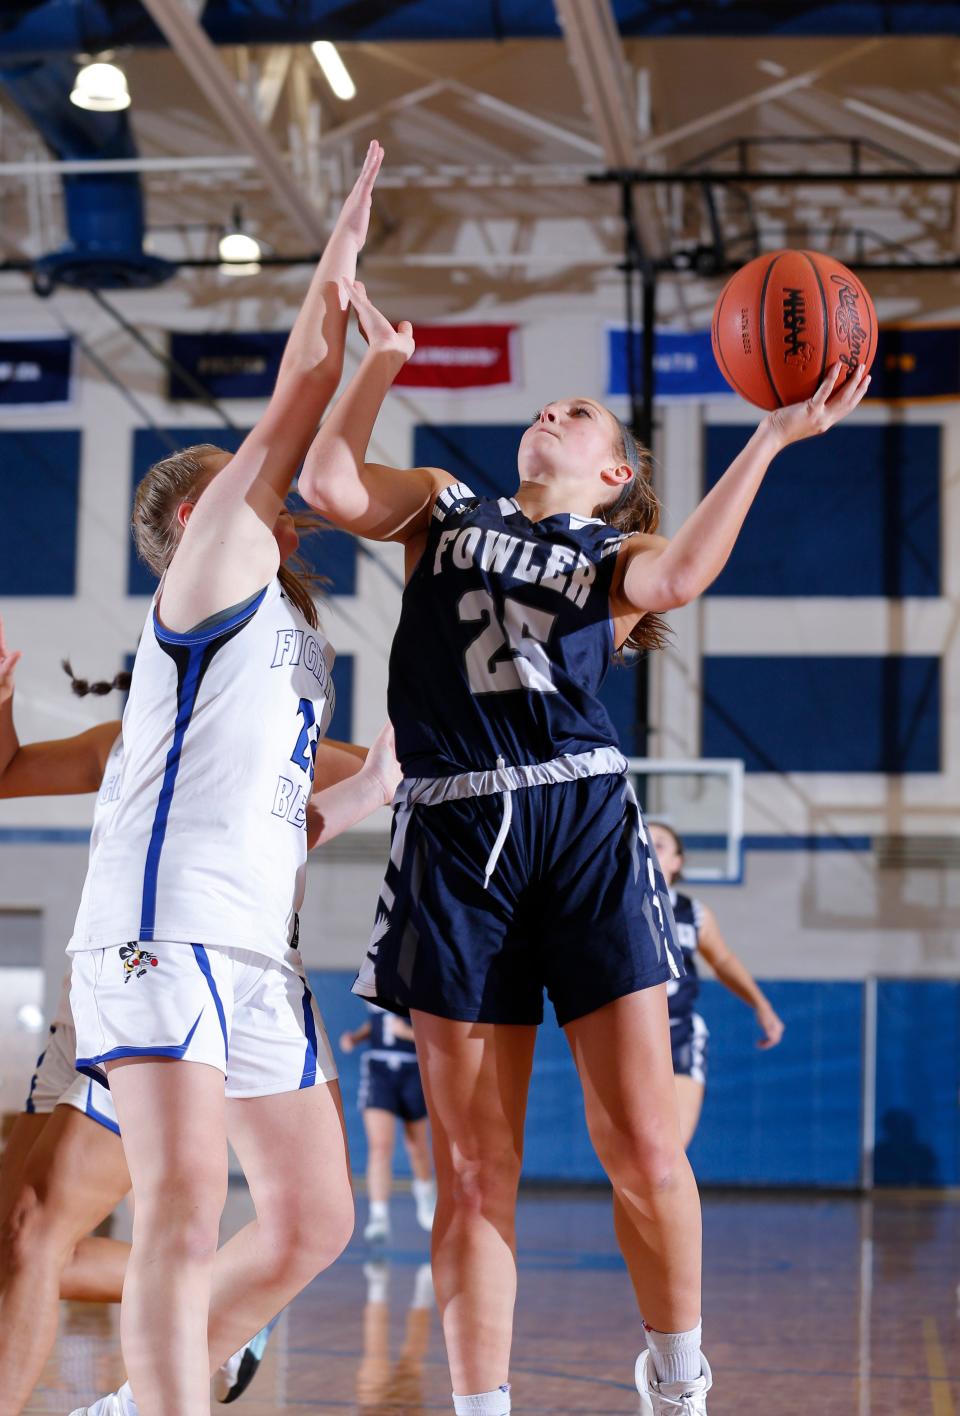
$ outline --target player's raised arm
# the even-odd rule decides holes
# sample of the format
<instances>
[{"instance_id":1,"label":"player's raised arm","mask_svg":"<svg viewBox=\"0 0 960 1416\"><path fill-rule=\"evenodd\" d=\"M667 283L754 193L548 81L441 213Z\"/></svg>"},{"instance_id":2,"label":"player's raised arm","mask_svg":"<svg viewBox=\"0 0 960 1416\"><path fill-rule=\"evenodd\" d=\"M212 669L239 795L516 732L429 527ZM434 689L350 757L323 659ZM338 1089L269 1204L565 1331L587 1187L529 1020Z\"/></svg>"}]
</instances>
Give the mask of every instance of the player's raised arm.
<instances>
[{"instance_id":1,"label":"player's raised arm","mask_svg":"<svg viewBox=\"0 0 960 1416\"><path fill-rule=\"evenodd\" d=\"M3 622L0 618L0 799L93 792L100 788L107 756L122 726L116 720L98 725L82 733L58 740L21 745L14 724L13 707L15 671L22 653L7 649Z\"/></svg>"},{"instance_id":2,"label":"player's raised arm","mask_svg":"<svg viewBox=\"0 0 960 1416\"><path fill-rule=\"evenodd\" d=\"M640 537L625 552L621 583L615 598L636 611L663 612L687 603L703 593L723 569L772 460L786 445L824 432L858 407L871 380L863 375L863 367L833 394L841 366L837 361L812 399L768 413L737 458L669 542Z\"/></svg>"},{"instance_id":3,"label":"player's raised arm","mask_svg":"<svg viewBox=\"0 0 960 1416\"><path fill-rule=\"evenodd\" d=\"M384 154L376 142L371 143L361 174L341 210L288 341L268 408L235 454L219 468L193 506L179 512L185 532L164 581L162 615L169 629L190 629L196 622L256 592L275 575L280 560L273 531L293 478L341 377L348 310L340 282L355 275L357 256L366 237L374 183Z\"/></svg>"},{"instance_id":4,"label":"player's raised arm","mask_svg":"<svg viewBox=\"0 0 960 1416\"><path fill-rule=\"evenodd\" d=\"M360 366L318 432L307 455L298 483L300 496L335 525L370 539L407 541L426 527L437 491L455 480L446 472L433 468L396 469L366 461L367 450L378 414L397 374L415 350L411 324L402 320L396 329L368 298L362 282L346 281L344 285L369 347Z\"/></svg>"}]
</instances>

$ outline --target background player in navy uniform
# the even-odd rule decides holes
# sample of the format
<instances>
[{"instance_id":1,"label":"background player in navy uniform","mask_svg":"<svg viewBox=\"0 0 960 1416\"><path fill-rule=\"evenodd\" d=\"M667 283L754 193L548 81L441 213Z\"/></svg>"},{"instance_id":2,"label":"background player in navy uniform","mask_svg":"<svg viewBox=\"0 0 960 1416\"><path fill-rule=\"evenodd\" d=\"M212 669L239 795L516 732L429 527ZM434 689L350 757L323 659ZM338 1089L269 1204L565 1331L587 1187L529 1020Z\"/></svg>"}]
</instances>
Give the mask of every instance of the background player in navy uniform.
<instances>
[{"instance_id":1,"label":"background player in navy uniform","mask_svg":"<svg viewBox=\"0 0 960 1416\"><path fill-rule=\"evenodd\" d=\"M76 1071L76 1036L67 990L60 1001L22 1113L17 1116L0 1152L0 1369L4 1373L3 1410L12 1416L26 1406L53 1348L59 1315L59 1299L120 1304L130 1245L91 1233L129 1192L130 1181L110 1092ZM118 797L121 722L114 719L63 739L21 745L14 723L13 702L18 653L7 650L3 621L0 617L0 799L99 792L93 836ZM325 790L358 775L366 758L371 772L395 785L395 771L389 733L384 733L368 757L366 749L327 740L317 746L311 833L323 823L335 835L335 818L345 794ZM222 1364L213 1380L218 1401L234 1401L252 1381L266 1344L270 1324ZM101 693L129 687L129 674L119 674L112 682L90 685L73 677L74 693Z\"/></svg>"},{"instance_id":2,"label":"background player in navy uniform","mask_svg":"<svg viewBox=\"0 0 960 1416\"><path fill-rule=\"evenodd\" d=\"M821 432L857 406L867 382L855 377L831 397L841 366L835 366L811 401L771 413L672 541L654 535L659 511L648 480L648 461L610 411L588 397L547 403L521 439L518 490L513 498L482 499L438 468L394 469L365 460L372 428L391 383L415 347L408 322L395 328L372 306L359 282L348 283L370 349L318 434L300 477L300 494L335 524L367 537L404 543L408 577L390 663L389 705L405 780L397 793L391 853L370 949L354 990L412 1015L431 1120L438 1188L432 1259L458 1414L500 1416L509 1411L508 1369L516 1285L515 1218L525 1106L544 985L550 994L580 1075L590 1136L615 1191L618 1236L644 1318L647 1343L636 1364L643 1411L704 1413L711 1374L700 1350L700 1212L696 1186L680 1141L671 1061L665 983L681 971L667 893L597 691L615 651L628 642L646 649L663 642L657 614L694 599L719 575L773 456L789 442Z\"/></svg>"},{"instance_id":3,"label":"background player in navy uniform","mask_svg":"<svg viewBox=\"0 0 960 1416\"><path fill-rule=\"evenodd\" d=\"M362 1059L358 1105L363 1116L367 1143L367 1175L368 1219L363 1236L370 1243L386 1242L390 1236L389 1203L391 1192L396 1123L400 1119L413 1176L412 1187L418 1222L427 1232L432 1228L436 1198L430 1154L426 1103L417 1062L414 1033L408 1021L368 1003L369 1018L360 1028L342 1033L339 1044L344 1052L352 1052L358 1045L367 1044Z\"/></svg>"},{"instance_id":4,"label":"background player in navy uniform","mask_svg":"<svg viewBox=\"0 0 960 1416\"><path fill-rule=\"evenodd\" d=\"M680 837L665 822L648 822L648 830L670 891L678 942L683 953L686 976L667 984L672 1054L682 1142L686 1150L694 1137L702 1107L707 1075L708 1028L696 1008L699 991L696 957L702 957L720 982L753 1009L762 1035L757 1046L764 1050L778 1045L784 1033L784 1024L753 977L724 940L714 912L700 901L675 888L684 868L684 848Z\"/></svg>"}]
</instances>

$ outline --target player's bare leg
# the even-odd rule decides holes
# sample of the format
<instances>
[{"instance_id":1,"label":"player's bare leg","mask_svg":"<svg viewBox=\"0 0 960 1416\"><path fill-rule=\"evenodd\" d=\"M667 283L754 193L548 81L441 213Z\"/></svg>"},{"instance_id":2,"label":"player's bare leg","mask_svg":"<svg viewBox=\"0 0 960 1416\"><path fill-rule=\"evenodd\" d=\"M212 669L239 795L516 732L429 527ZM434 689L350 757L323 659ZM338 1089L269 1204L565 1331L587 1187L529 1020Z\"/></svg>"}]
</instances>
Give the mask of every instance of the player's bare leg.
<instances>
[{"instance_id":1,"label":"player's bare leg","mask_svg":"<svg viewBox=\"0 0 960 1416\"><path fill-rule=\"evenodd\" d=\"M36 1132L35 1141L18 1166L17 1183L6 1190L6 1212L0 1224L0 1369L5 1374L0 1396L1 1416L17 1416L35 1388L55 1341L64 1273L69 1270L76 1247L113 1209L130 1187L127 1168L119 1138L71 1106L57 1106L49 1116L22 1118L46 1124L20 1128L21 1140ZM115 1299L117 1266L111 1261L101 1280ZM82 1289L83 1297L96 1296Z\"/></svg>"},{"instance_id":2,"label":"player's bare leg","mask_svg":"<svg viewBox=\"0 0 960 1416\"><path fill-rule=\"evenodd\" d=\"M443 1327L454 1392L461 1395L489 1392L508 1381L516 1282L515 1210L522 1157L523 1129L536 1034L536 1027L480 1024L447 1020L431 1014L412 1013L431 1125L438 1192L432 1244L434 1284Z\"/></svg>"}]
</instances>

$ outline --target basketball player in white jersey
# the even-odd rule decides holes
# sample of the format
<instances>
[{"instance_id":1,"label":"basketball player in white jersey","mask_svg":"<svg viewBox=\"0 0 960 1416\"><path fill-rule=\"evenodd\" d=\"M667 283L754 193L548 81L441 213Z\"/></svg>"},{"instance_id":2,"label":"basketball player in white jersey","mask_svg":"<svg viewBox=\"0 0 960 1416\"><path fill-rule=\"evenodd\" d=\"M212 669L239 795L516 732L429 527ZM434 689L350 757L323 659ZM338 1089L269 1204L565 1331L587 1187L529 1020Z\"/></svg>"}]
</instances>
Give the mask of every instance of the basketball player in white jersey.
<instances>
[{"instance_id":1,"label":"basketball player in white jersey","mask_svg":"<svg viewBox=\"0 0 960 1416\"><path fill-rule=\"evenodd\" d=\"M70 1006L68 969L63 982L47 1042L29 1086L24 1109L16 1119L0 1156L0 1371L4 1372L0 1408L8 1416L22 1411L52 1349L58 1321L58 1297L81 1301L120 1302L130 1245L91 1234L129 1190L129 1178L110 1092L76 1070L75 1030ZM118 797L122 759L121 723L115 719L68 738L21 746L13 723L13 691L18 653L8 652L0 618L0 799L99 791L91 835L91 856ZM348 744L319 744L312 807L324 819L328 837L338 833L338 822L353 819L352 797L359 791L362 800L377 799L361 781L337 791L328 790L361 772L384 782L381 801L391 792L398 772L387 732L369 752ZM235 1400L252 1380L265 1346L266 1330L230 1358L216 1374L215 1391L219 1401ZM113 682L91 686L95 693L129 686L129 675L120 675ZM75 692L91 687L74 679Z\"/></svg>"},{"instance_id":2,"label":"basketball player in white jersey","mask_svg":"<svg viewBox=\"0 0 960 1416\"><path fill-rule=\"evenodd\" d=\"M670 981L667 986L672 1058L683 1147L688 1150L698 1125L706 1086L708 1030L695 1006L699 992L697 960L702 957L721 983L754 1010L761 1037L757 1046L764 1050L777 1046L784 1034L784 1024L751 974L725 941L713 910L702 902L678 890L685 858L683 843L671 826L654 820L647 826L670 892L679 943L683 953L686 972L683 978Z\"/></svg>"},{"instance_id":3,"label":"basketball player in white jersey","mask_svg":"<svg viewBox=\"0 0 960 1416\"><path fill-rule=\"evenodd\" d=\"M72 940L72 1006L77 1029L77 1066L111 1088L135 1197L134 1231L121 1308L122 1345L129 1381L94 1410L156 1416L209 1410L209 1374L339 1255L352 1234L354 1213L341 1103L331 1051L299 960L297 913L302 892L314 751L333 713L332 657L308 593L284 565L298 541L284 498L341 375L346 324L340 284L352 276L367 229L372 189L383 151L373 142L358 182L340 214L288 342L269 406L235 455L201 447L163 460L143 479L135 500L134 529L140 555L163 577L140 641L124 722L124 767L119 800L90 865ZM257 1218L215 1253L227 1179L227 1133L250 1186Z\"/></svg>"}]
</instances>

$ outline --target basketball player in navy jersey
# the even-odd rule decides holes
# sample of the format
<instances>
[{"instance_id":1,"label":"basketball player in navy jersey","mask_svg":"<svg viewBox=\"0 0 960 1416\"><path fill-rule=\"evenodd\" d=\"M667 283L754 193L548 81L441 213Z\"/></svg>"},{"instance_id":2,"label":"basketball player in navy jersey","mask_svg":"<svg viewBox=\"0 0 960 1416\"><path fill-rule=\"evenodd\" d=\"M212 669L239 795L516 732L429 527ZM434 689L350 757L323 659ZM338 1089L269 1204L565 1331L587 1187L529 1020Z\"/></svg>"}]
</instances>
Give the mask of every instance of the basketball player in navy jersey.
<instances>
[{"instance_id":1,"label":"basketball player in navy jersey","mask_svg":"<svg viewBox=\"0 0 960 1416\"><path fill-rule=\"evenodd\" d=\"M675 888L681 878L684 861L684 845L676 832L663 822L650 821L647 828L670 892L678 943L683 953L685 976L667 983L671 1046L682 1144L687 1150L697 1129L706 1087L708 1028L696 1008L699 991L697 957L702 957L720 982L753 1009L762 1035L757 1045L763 1050L777 1046L784 1033L784 1024L757 983L724 939L713 911L700 901Z\"/></svg>"},{"instance_id":2,"label":"basketball player in navy jersey","mask_svg":"<svg viewBox=\"0 0 960 1416\"><path fill-rule=\"evenodd\" d=\"M393 328L354 281L346 283L370 348L317 435L300 478L300 493L331 522L362 536L404 544L408 576L390 662L389 705L405 780L397 793L391 853L370 948L354 991L412 1016L431 1121L439 1192L433 1239L434 1276L459 1416L504 1416L510 1409L508 1370L516 1286L515 1213L526 1099L545 986L578 1066L590 1136L615 1192L618 1237L645 1321L646 1343L635 1367L642 1408L647 1413L703 1414L712 1374L700 1350L700 1212L696 1186L679 1139L665 984L683 971L667 893L598 690L613 655L627 642L642 648L663 642L658 615L699 596L721 571L772 459L788 443L822 432L858 405L868 382L857 375L834 395L838 363L809 402L772 412L672 541L655 535L658 508L648 480L648 455L608 410L591 398L552 400L536 417L519 444L519 489L511 498L481 498L438 467L401 470L366 462L367 447L382 401L415 346L409 322Z\"/></svg>"},{"instance_id":3,"label":"basketball player in navy jersey","mask_svg":"<svg viewBox=\"0 0 960 1416\"><path fill-rule=\"evenodd\" d=\"M431 1168L426 1105L417 1060L413 1029L408 1022L368 1002L368 1019L360 1028L342 1033L339 1046L347 1053L366 1043L361 1062L361 1077L358 1105L363 1117L367 1143L367 1195L369 1210L363 1237L370 1243L379 1244L388 1241L391 1230L389 1213L396 1121L402 1122L408 1156L413 1173L412 1190L420 1228L431 1231L437 1196Z\"/></svg>"}]
</instances>

